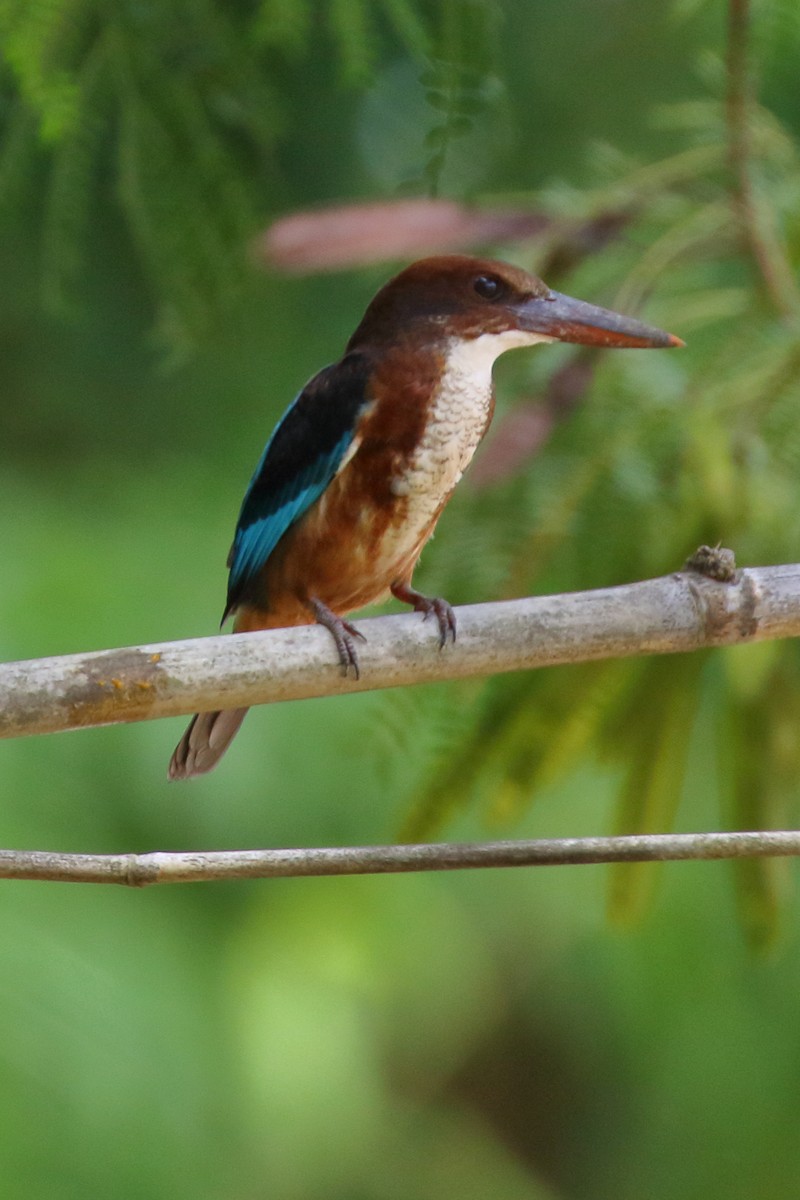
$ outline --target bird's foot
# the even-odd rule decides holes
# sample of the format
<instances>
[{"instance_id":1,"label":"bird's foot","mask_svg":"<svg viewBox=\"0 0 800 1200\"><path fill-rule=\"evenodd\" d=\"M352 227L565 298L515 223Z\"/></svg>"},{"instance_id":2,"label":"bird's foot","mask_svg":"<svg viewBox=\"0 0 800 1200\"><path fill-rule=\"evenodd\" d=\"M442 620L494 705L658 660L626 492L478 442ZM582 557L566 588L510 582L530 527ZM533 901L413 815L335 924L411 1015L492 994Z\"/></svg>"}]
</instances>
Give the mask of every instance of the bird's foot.
<instances>
[{"instance_id":1,"label":"bird's foot","mask_svg":"<svg viewBox=\"0 0 800 1200\"><path fill-rule=\"evenodd\" d=\"M391 593L400 601L412 605L415 611L424 613L423 619L427 620L432 613L435 617L439 628L439 644L442 649L449 639L455 643L457 625L455 613L448 601L439 597L428 597L420 593L405 583L396 583L391 586Z\"/></svg>"},{"instance_id":2,"label":"bird's foot","mask_svg":"<svg viewBox=\"0 0 800 1200\"><path fill-rule=\"evenodd\" d=\"M338 616L321 601L312 597L310 603L317 622L329 630L335 642L344 676L352 669L356 681L360 676L360 672L357 653L354 639L366 640L365 636L351 623L344 620Z\"/></svg>"}]
</instances>

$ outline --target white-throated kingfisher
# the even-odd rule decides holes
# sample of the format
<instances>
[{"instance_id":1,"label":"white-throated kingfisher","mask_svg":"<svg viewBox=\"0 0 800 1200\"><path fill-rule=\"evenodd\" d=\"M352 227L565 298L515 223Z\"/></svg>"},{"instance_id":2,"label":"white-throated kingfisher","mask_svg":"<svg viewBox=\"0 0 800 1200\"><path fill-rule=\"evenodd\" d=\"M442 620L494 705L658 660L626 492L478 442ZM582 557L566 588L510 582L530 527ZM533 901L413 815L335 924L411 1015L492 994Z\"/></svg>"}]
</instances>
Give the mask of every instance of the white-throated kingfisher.
<instances>
[{"instance_id":1,"label":"white-throated kingfisher","mask_svg":"<svg viewBox=\"0 0 800 1200\"><path fill-rule=\"evenodd\" d=\"M492 363L505 351L544 342L560 341L615 348L681 347L679 338L633 319L556 293L527 271L498 261L453 255L421 259L390 280L374 297L339 361L314 375L284 414L262 454L243 501L228 562L230 571L225 616L235 615L235 633L319 622L331 631L343 669L359 674L354 638L360 636L345 615L391 595L437 621L440 647L456 634L455 614L447 601L422 595L412 587L412 575L422 550L491 421L494 405ZM248 709L197 713L175 750L168 769L171 778L184 778L210 771L228 747Z\"/></svg>"}]
</instances>

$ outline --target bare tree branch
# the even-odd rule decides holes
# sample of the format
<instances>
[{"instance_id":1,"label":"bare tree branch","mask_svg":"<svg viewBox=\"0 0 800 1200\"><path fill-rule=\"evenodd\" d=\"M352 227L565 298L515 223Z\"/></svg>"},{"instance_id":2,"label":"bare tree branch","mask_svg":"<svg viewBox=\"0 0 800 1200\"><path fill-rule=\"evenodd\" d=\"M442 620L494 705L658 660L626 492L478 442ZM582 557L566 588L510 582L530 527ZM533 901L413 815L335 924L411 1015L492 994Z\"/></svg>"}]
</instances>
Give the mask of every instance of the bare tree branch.
<instances>
[{"instance_id":1,"label":"bare tree branch","mask_svg":"<svg viewBox=\"0 0 800 1200\"><path fill-rule=\"evenodd\" d=\"M234 706L627 655L674 652L800 634L800 564L735 571L731 552L703 547L690 559L691 568L673 575L615 588L458 609L459 643L440 654L436 650L436 633L414 615L362 621L369 640L362 654L363 678L358 682L341 677L325 631L310 627L164 644L0 665L0 736L11 736L171 715L212 707ZM102 855L0 850L0 878L147 886L151 884L243 878L369 874L478 868L800 855L800 831L767 831L475 843Z\"/></svg>"},{"instance_id":2,"label":"bare tree branch","mask_svg":"<svg viewBox=\"0 0 800 1200\"><path fill-rule=\"evenodd\" d=\"M142 887L154 884L234 879L378 874L487 868L598 864L616 862L700 860L800 855L800 831L768 831L626 836L467 843L348 847L102 855L0 850L0 878L66 882L105 883Z\"/></svg>"},{"instance_id":3,"label":"bare tree branch","mask_svg":"<svg viewBox=\"0 0 800 1200\"><path fill-rule=\"evenodd\" d=\"M458 608L458 641L439 653L435 628L415 614L364 620L358 624L368 639L361 652L361 680L342 677L327 631L311 626L134 647L0 665L0 738L188 714L193 712L390 687L615 657L682 652L705 647L800 635L800 564L733 571L730 552L710 551L692 561L696 569L619 587Z\"/></svg>"}]
</instances>

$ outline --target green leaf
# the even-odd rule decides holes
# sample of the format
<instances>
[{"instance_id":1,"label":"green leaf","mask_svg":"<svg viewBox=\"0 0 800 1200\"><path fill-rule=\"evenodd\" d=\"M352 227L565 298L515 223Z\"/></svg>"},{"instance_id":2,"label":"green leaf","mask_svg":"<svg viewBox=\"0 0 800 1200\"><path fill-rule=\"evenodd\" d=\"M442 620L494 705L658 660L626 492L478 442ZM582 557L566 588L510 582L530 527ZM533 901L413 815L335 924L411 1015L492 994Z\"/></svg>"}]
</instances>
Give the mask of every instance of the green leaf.
<instances>
[{"instance_id":1,"label":"green leaf","mask_svg":"<svg viewBox=\"0 0 800 1200\"><path fill-rule=\"evenodd\" d=\"M626 778L615 823L615 834L640 834L670 831L682 797L686 773L689 744L698 706L699 675L704 655L656 659L649 663L615 723L619 743L614 748L625 765ZM651 903L662 864L656 863L618 864L610 866L608 909L614 923L627 925L639 921Z\"/></svg>"}]
</instances>

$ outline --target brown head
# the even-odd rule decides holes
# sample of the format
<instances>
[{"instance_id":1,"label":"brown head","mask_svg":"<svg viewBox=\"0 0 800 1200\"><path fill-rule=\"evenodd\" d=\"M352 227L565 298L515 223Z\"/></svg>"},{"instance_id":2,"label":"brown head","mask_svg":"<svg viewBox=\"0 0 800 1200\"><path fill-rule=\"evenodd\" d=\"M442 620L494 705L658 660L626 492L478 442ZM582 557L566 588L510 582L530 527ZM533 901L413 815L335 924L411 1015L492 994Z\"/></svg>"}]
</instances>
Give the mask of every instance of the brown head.
<instances>
[{"instance_id":1,"label":"brown head","mask_svg":"<svg viewBox=\"0 0 800 1200\"><path fill-rule=\"evenodd\" d=\"M485 334L517 334L514 345L554 340L615 348L659 348L683 346L681 339L631 318L553 292L541 280L522 269L496 260L454 255L421 259L395 276L376 294L348 345L348 350L411 341L428 345L452 338L469 340Z\"/></svg>"}]
</instances>

